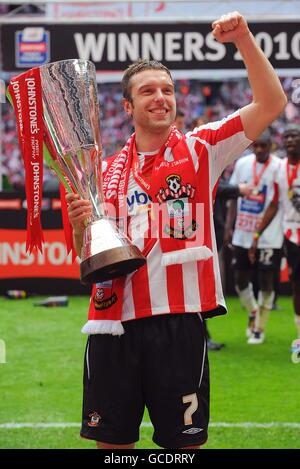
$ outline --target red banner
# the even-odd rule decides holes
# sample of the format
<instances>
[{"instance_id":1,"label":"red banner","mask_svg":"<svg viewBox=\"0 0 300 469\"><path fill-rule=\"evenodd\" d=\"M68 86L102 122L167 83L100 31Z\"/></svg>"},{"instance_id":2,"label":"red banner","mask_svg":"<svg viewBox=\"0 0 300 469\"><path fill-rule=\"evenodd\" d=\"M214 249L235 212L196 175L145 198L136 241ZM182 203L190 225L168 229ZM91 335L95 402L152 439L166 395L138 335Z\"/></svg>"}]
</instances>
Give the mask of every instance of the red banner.
<instances>
[{"instance_id":1,"label":"red banner","mask_svg":"<svg viewBox=\"0 0 300 469\"><path fill-rule=\"evenodd\" d=\"M40 219L42 196L43 166L43 111L40 72L37 67L12 79L9 85L8 89L12 99L17 118L17 122L19 142L25 168L25 182L27 203L28 207L27 226L27 236L26 249L31 253L34 247L42 251L42 246L43 236Z\"/></svg>"},{"instance_id":2,"label":"red banner","mask_svg":"<svg viewBox=\"0 0 300 469\"><path fill-rule=\"evenodd\" d=\"M48 230L44 230L45 240L43 247L43 252L36 251L27 254L24 239L24 231L16 229L0 229L0 279L19 278L48 278L79 279L79 262L72 263L72 258L71 254L68 256L65 244L64 233L62 229Z\"/></svg>"}]
</instances>

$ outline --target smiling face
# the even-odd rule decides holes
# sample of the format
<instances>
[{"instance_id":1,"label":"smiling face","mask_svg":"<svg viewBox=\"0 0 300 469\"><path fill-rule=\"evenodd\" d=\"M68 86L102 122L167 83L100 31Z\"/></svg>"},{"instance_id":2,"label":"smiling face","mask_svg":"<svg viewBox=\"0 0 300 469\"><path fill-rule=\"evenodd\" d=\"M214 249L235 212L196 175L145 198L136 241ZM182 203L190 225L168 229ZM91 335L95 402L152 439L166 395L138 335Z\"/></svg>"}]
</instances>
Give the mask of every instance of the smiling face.
<instances>
[{"instance_id":1,"label":"smiling face","mask_svg":"<svg viewBox=\"0 0 300 469\"><path fill-rule=\"evenodd\" d=\"M174 85L170 76L165 71L161 70L149 69L140 72L131 77L130 82L131 100L124 99L124 108L127 113L132 116L136 132L144 131L157 134L168 131L173 123L176 115L176 105L174 89Z\"/></svg>"}]
</instances>

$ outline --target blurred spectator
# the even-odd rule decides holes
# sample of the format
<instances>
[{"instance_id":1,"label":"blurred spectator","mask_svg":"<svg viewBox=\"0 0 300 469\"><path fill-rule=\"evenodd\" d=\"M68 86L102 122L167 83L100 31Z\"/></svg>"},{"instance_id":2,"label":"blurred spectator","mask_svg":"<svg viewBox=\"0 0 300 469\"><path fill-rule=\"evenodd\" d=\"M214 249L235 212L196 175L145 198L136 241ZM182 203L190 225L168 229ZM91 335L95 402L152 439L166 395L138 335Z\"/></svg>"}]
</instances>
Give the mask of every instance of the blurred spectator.
<instances>
[{"instance_id":1,"label":"blurred spectator","mask_svg":"<svg viewBox=\"0 0 300 469\"><path fill-rule=\"evenodd\" d=\"M208 121L206 117L204 116L200 116L192 120L190 127L193 131L193 129L201 126L206 124Z\"/></svg>"},{"instance_id":2,"label":"blurred spectator","mask_svg":"<svg viewBox=\"0 0 300 469\"><path fill-rule=\"evenodd\" d=\"M174 123L179 131L185 133L185 114L183 111L179 110L177 110L176 117Z\"/></svg>"},{"instance_id":3,"label":"blurred spectator","mask_svg":"<svg viewBox=\"0 0 300 469\"><path fill-rule=\"evenodd\" d=\"M202 125L209 121L218 120L236 109L245 105L251 101L251 92L246 78L238 81L204 83L199 80L178 80L175 84L176 96L178 109L182 111L189 128ZM99 85L100 119L102 144L104 157L113 154L120 146L120 142L124 142L132 132L131 122L120 106L122 95L119 83L105 84ZM7 102L2 107L1 129L3 138L1 159L4 166L4 171L11 185L16 188L22 187L24 183L24 172L17 141L14 112ZM293 102L292 95L294 91L294 78L288 77L282 80L283 86L289 99L289 103L284 114L272 124L274 147L271 151L281 158L284 154L280 136L286 124L290 122L300 124L299 104ZM48 168L45 168L45 181L51 181L54 177ZM230 176L232 168L228 168L225 178Z\"/></svg>"}]
</instances>

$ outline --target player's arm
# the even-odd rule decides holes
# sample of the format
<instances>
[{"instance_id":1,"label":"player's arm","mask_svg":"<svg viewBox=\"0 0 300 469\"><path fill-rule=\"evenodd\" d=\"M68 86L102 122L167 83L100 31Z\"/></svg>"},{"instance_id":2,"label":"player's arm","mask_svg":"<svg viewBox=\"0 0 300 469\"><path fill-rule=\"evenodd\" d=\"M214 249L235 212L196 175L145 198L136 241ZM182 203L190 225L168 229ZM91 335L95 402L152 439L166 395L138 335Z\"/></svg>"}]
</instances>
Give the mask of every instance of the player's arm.
<instances>
[{"instance_id":1,"label":"player's arm","mask_svg":"<svg viewBox=\"0 0 300 469\"><path fill-rule=\"evenodd\" d=\"M237 199L238 197L242 197L250 195L252 192L252 187L249 185L245 183L237 184L233 184L227 181L220 179L217 189L217 191L216 196L224 200L233 199Z\"/></svg>"},{"instance_id":2,"label":"player's arm","mask_svg":"<svg viewBox=\"0 0 300 469\"><path fill-rule=\"evenodd\" d=\"M270 123L276 119L283 110L287 102L286 97L279 80L272 66L259 47L258 47L245 19L242 15L237 12L233 12L223 16L212 24L214 38L222 43L233 42L241 54L245 65L247 69L249 82L252 90L253 98L252 102L248 105L242 108L240 114L246 136L251 140L255 140Z\"/></svg>"},{"instance_id":3,"label":"player's arm","mask_svg":"<svg viewBox=\"0 0 300 469\"><path fill-rule=\"evenodd\" d=\"M86 221L92 214L92 210L91 201L87 200L80 199L80 196L77 194L70 193L66 195L66 200L68 207L68 214L70 223L73 229L73 240L74 246L78 256L81 257L81 251L83 243L83 236L84 230L86 226Z\"/></svg>"},{"instance_id":4,"label":"player's arm","mask_svg":"<svg viewBox=\"0 0 300 469\"><path fill-rule=\"evenodd\" d=\"M232 239L234 222L236 218L237 210L237 199L233 199L229 202L227 210L226 219L224 230L224 239L223 241L225 246L227 246L231 244Z\"/></svg>"}]
</instances>

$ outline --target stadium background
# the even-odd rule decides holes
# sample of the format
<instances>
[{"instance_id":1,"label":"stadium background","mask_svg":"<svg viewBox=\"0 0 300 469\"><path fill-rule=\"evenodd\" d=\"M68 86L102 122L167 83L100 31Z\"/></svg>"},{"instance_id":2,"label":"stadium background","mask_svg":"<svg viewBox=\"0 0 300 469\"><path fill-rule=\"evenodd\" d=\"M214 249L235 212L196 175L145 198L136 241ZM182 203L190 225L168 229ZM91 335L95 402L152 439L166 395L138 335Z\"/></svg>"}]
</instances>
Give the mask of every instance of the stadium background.
<instances>
[{"instance_id":1,"label":"stadium background","mask_svg":"<svg viewBox=\"0 0 300 469\"><path fill-rule=\"evenodd\" d=\"M26 205L24 201L24 172L17 141L14 113L4 97L4 86L12 76L27 68L46 62L79 56L96 61L99 97L101 112L101 131L103 147L105 156L112 154L119 148L132 130L131 125L121 107L121 92L119 83L121 72L134 57L130 56L130 47L124 49L125 57L120 61L121 50L109 51L109 42L105 47L101 58L94 55L97 48L87 47L87 38L97 47L101 33L114 34L117 42L120 27L127 38L138 43L136 54L141 55L141 36L146 30L151 35L160 34L164 47L157 51L164 63L170 61L176 82L177 109L185 113L185 129L190 129L193 120L200 117L206 120L217 120L251 101L251 93L241 62L235 58L233 49L228 46L224 55L212 48L208 38L210 22L225 12L237 10L246 16L255 31L256 38L277 70L288 99L286 110L272 125L273 137L273 152L280 157L284 156L280 135L287 122L300 123L299 105L300 99L300 1L254 1L241 1L153 2L68 2L0 3L0 33L1 37L0 66L1 91L0 158L0 293L4 294L8 289L24 290L37 294L88 294L78 281L78 265L71 265L64 247L56 182L50 171L45 166L44 175L45 190L42 219L49 241L44 256L28 258L25 254L25 235ZM188 57L184 46L187 35L175 36L178 31L189 33L201 32L203 40L197 36L191 39L201 44L201 53ZM23 36L24 28L43 28L38 48L28 49ZM8 335L5 324L1 319L9 318L8 310L12 307L4 303L3 315L0 319L0 339ZM231 276L226 276L226 293L233 293ZM84 298L78 298L78 306L87 305ZM227 342L233 339L224 327L224 332ZM283 293L289 293L289 285L281 288ZM3 412L2 422L8 422L8 416ZM226 177L230 176L232 168L226 169ZM233 305L237 311L240 307L237 301ZM291 311L290 303L286 302L286 308ZM171 41L168 52L166 41ZM44 324L50 319L48 314ZM110 58L115 56L115 62Z\"/></svg>"}]
</instances>

